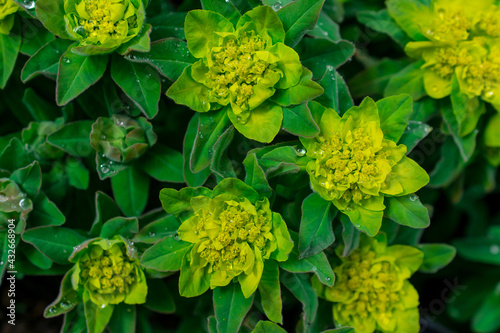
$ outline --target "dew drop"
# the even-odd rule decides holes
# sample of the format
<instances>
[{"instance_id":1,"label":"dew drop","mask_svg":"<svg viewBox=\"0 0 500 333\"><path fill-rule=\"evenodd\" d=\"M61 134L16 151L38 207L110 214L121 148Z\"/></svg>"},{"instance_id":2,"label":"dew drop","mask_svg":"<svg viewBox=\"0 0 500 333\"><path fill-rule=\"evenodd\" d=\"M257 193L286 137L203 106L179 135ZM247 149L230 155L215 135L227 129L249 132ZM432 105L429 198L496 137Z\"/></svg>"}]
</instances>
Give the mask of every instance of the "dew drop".
<instances>
[{"instance_id":1,"label":"dew drop","mask_svg":"<svg viewBox=\"0 0 500 333\"><path fill-rule=\"evenodd\" d=\"M179 235L177 233L174 237L175 240L180 241L181 239Z\"/></svg>"},{"instance_id":2,"label":"dew drop","mask_svg":"<svg viewBox=\"0 0 500 333\"><path fill-rule=\"evenodd\" d=\"M34 9L35 7L35 2L33 1L27 0L29 1L24 0L22 6L27 9L29 9L27 10Z\"/></svg>"},{"instance_id":3,"label":"dew drop","mask_svg":"<svg viewBox=\"0 0 500 333\"><path fill-rule=\"evenodd\" d=\"M78 34L83 35L85 32L85 30L83 26L78 26L74 28L73 31Z\"/></svg>"},{"instance_id":4,"label":"dew drop","mask_svg":"<svg viewBox=\"0 0 500 333\"><path fill-rule=\"evenodd\" d=\"M136 59L136 56L133 54L129 54L127 57L132 60Z\"/></svg>"},{"instance_id":5,"label":"dew drop","mask_svg":"<svg viewBox=\"0 0 500 333\"><path fill-rule=\"evenodd\" d=\"M485 94L486 96L486 98L493 98L495 94L494 93L493 91L490 91Z\"/></svg>"},{"instance_id":6,"label":"dew drop","mask_svg":"<svg viewBox=\"0 0 500 333\"><path fill-rule=\"evenodd\" d=\"M330 277L326 277L326 281L331 281L331 278Z\"/></svg>"},{"instance_id":7,"label":"dew drop","mask_svg":"<svg viewBox=\"0 0 500 333\"><path fill-rule=\"evenodd\" d=\"M334 71L335 68L331 65L327 65L326 67L329 72L330 70L330 72Z\"/></svg>"},{"instance_id":8,"label":"dew drop","mask_svg":"<svg viewBox=\"0 0 500 333\"><path fill-rule=\"evenodd\" d=\"M8 197L3 194L0 194L0 203L6 202L8 199Z\"/></svg>"},{"instance_id":9,"label":"dew drop","mask_svg":"<svg viewBox=\"0 0 500 333\"><path fill-rule=\"evenodd\" d=\"M279 1L275 2L272 6L272 9L275 11L277 11L281 9L282 7L282 3Z\"/></svg>"},{"instance_id":10,"label":"dew drop","mask_svg":"<svg viewBox=\"0 0 500 333\"><path fill-rule=\"evenodd\" d=\"M347 211L352 211L353 209L354 208L350 205L347 205L345 209ZM358 227L359 227L359 225L355 226Z\"/></svg>"},{"instance_id":11,"label":"dew drop","mask_svg":"<svg viewBox=\"0 0 500 333\"><path fill-rule=\"evenodd\" d=\"M490 253L494 255L498 254L499 252L500 254L500 247L497 245L494 244L490 246Z\"/></svg>"},{"instance_id":12,"label":"dew drop","mask_svg":"<svg viewBox=\"0 0 500 333\"><path fill-rule=\"evenodd\" d=\"M29 203L27 199L23 199L19 201L19 207L24 210L28 209L29 207Z\"/></svg>"},{"instance_id":13,"label":"dew drop","mask_svg":"<svg viewBox=\"0 0 500 333\"><path fill-rule=\"evenodd\" d=\"M70 59L66 58L64 58L62 59L64 63L69 64L70 63Z\"/></svg>"},{"instance_id":14,"label":"dew drop","mask_svg":"<svg viewBox=\"0 0 500 333\"><path fill-rule=\"evenodd\" d=\"M104 304L103 304L99 307L102 309L103 309L107 306Z\"/></svg>"},{"instance_id":15,"label":"dew drop","mask_svg":"<svg viewBox=\"0 0 500 333\"><path fill-rule=\"evenodd\" d=\"M419 197L415 194L411 194L409 197L410 201L416 201L418 198Z\"/></svg>"},{"instance_id":16,"label":"dew drop","mask_svg":"<svg viewBox=\"0 0 500 333\"><path fill-rule=\"evenodd\" d=\"M151 237L155 237L157 235L153 232L149 232L149 236Z\"/></svg>"},{"instance_id":17,"label":"dew drop","mask_svg":"<svg viewBox=\"0 0 500 333\"><path fill-rule=\"evenodd\" d=\"M102 164L101 166L100 164L100 169L103 174L107 174L110 170L108 165L106 164Z\"/></svg>"},{"instance_id":18,"label":"dew drop","mask_svg":"<svg viewBox=\"0 0 500 333\"><path fill-rule=\"evenodd\" d=\"M303 148L297 148L295 151L297 156L301 157L305 155L306 154L306 150Z\"/></svg>"}]
</instances>

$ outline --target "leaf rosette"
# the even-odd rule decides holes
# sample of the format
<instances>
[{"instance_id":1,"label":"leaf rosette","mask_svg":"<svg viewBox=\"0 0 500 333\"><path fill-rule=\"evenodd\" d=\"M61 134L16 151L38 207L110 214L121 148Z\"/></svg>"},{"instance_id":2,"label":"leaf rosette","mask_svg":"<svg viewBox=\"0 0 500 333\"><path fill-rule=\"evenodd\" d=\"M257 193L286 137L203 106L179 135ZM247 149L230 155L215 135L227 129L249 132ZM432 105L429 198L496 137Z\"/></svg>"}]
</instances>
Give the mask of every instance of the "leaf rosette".
<instances>
[{"instance_id":1,"label":"leaf rosette","mask_svg":"<svg viewBox=\"0 0 500 333\"><path fill-rule=\"evenodd\" d=\"M115 115L111 118L99 117L92 126L92 131L90 135L90 141L95 150L104 157L111 161L122 163L129 162L141 156L147 149L155 144L157 137L153 131L152 126L145 118L141 117L134 119L124 115Z\"/></svg>"},{"instance_id":2,"label":"leaf rosette","mask_svg":"<svg viewBox=\"0 0 500 333\"><path fill-rule=\"evenodd\" d=\"M407 123L404 119L404 112L407 118L411 112L411 101L404 95L376 102L366 97L361 104L348 110L341 118L334 109L328 109L315 102L310 103L311 110L319 120L320 133L314 138L299 138L306 149L307 162L306 169L310 176L312 188L326 200L331 201L342 212L347 215L355 226L375 236L380 227L385 208L384 201L385 197L405 196L414 193L429 182L429 176L417 163L405 156L407 149L405 145L397 143ZM393 103L409 104L405 111L393 109ZM400 123L386 119L399 113L402 118Z\"/></svg>"},{"instance_id":3,"label":"leaf rosette","mask_svg":"<svg viewBox=\"0 0 500 333\"><path fill-rule=\"evenodd\" d=\"M313 279L313 284L319 295L329 301L334 302L333 309L334 319L337 325L353 327L359 333L371 333L375 331L386 332L405 332L410 333L419 331L419 297L417 292L407 279L421 267L424 256L423 252L411 246L397 245L387 246L386 235L382 233L373 238L362 235L359 247L346 257L342 257L343 248L342 244L336 249L336 253L340 259L341 264L334 268L336 279L334 286L330 287L321 284L317 279Z\"/></svg>"},{"instance_id":4,"label":"leaf rosette","mask_svg":"<svg viewBox=\"0 0 500 333\"><path fill-rule=\"evenodd\" d=\"M86 55L110 53L137 36L141 30L145 17L145 9L141 0L65 0L62 7L59 0L39 0L36 4L38 17L51 32L63 38L74 40L79 43L72 52Z\"/></svg>"},{"instance_id":5,"label":"leaf rosette","mask_svg":"<svg viewBox=\"0 0 500 333\"><path fill-rule=\"evenodd\" d=\"M10 32L14 24L14 13L18 11L20 7L15 1L11 0L0 0L0 34L9 35Z\"/></svg>"},{"instance_id":6,"label":"leaf rosette","mask_svg":"<svg viewBox=\"0 0 500 333\"><path fill-rule=\"evenodd\" d=\"M160 195L164 210L180 218L182 223L178 230L178 237L183 241L191 244L183 257L180 272L179 288L181 296L190 297L201 295L210 288L226 286L234 279L240 283L243 294L246 298L250 297L258 287L266 260L286 261L293 246L287 226L279 214L271 211L268 199L260 196L254 189L237 179L227 178L221 182L212 190L204 188L187 188L177 191L170 189L163 189Z\"/></svg>"},{"instance_id":7,"label":"leaf rosette","mask_svg":"<svg viewBox=\"0 0 500 333\"><path fill-rule=\"evenodd\" d=\"M74 290L82 293L83 301L89 300L100 307L105 307L111 304L118 304L123 302L127 304L141 304L146 302L147 287L145 274L140 266L139 260L135 249L120 236L116 236L111 239L106 239L100 238L89 241L86 246L76 250L70 258L71 262L75 263L71 276L71 282Z\"/></svg>"},{"instance_id":8,"label":"leaf rosette","mask_svg":"<svg viewBox=\"0 0 500 333\"><path fill-rule=\"evenodd\" d=\"M235 26L223 16L215 12L204 10L189 11L185 21L185 33L189 50L198 61L187 67L179 78L166 92L176 103L185 105L198 112L205 112L222 109L239 132L248 138L262 142L271 142L280 130L283 117L283 106L291 105L283 96L300 82L308 84L311 89L295 94L294 105L311 99L322 93L323 89L311 79L312 73L302 66L297 52L284 44L285 36L283 25L276 13L269 6L261 6L253 9L241 17Z\"/></svg>"}]
</instances>

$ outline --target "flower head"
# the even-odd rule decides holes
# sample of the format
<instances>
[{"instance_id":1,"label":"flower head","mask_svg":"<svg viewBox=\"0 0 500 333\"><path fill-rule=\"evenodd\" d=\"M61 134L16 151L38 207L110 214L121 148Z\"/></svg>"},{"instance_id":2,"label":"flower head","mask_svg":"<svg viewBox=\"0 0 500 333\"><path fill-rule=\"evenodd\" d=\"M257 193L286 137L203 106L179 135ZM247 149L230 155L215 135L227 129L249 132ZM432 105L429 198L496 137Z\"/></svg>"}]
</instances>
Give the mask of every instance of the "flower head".
<instances>
[{"instance_id":1,"label":"flower head","mask_svg":"<svg viewBox=\"0 0 500 333\"><path fill-rule=\"evenodd\" d=\"M87 293L91 301L99 306L105 306L109 304L117 304L124 302L127 304L140 304L145 302L147 291L146 279L134 249L120 236L115 236L112 240L100 238L90 241L85 248L73 254L69 261L75 262L75 267L71 277L74 290L82 290Z\"/></svg>"},{"instance_id":2,"label":"flower head","mask_svg":"<svg viewBox=\"0 0 500 333\"><path fill-rule=\"evenodd\" d=\"M314 285L320 296L331 302L335 302L333 309L334 319L338 326L350 326L360 333L371 333L377 330L383 332L401 332L410 333L419 331L418 293L407 280L420 266L423 260L423 253L417 249L409 246L395 245L387 247L387 241L384 233L372 238L362 235L359 247L346 257L340 257L343 250L341 246L336 250L341 260L341 264L333 269L337 279L333 287L328 287L314 281Z\"/></svg>"},{"instance_id":3,"label":"flower head","mask_svg":"<svg viewBox=\"0 0 500 333\"><path fill-rule=\"evenodd\" d=\"M163 206L166 210L180 216L183 221L178 231L180 239L193 244L192 250L187 253L181 267L180 294L189 297L201 294L209 288L228 285L234 278L238 279L245 297L249 297L256 289L260 281L265 261L272 259L284 261L293 247L288 230L280 215L270 210L268 198L260 198L256 192L238 179L225 179L211 191L204 189L199 192L189 188L179 192L169 189L164 189L161 194ZM166 197L186 196L189 203L188 212L175 211L175 204ZM192 276L194 271L199 272Z\"/></svg>"},{"instance_id":4,"label":"flower head","mask_svg":"<svg viewBox=\"0 0 500 333\"><path fill-rule=\"evenodd\" d=\"M425 171L405 155L407 147L388 138L386 133L382 130L378 105L372 100L368 98L363 101L359 107L354 107L349 110L341 117L332 109L327 109L316 103L310 103L312 111L322 113L319 124L321 131L319 135L313 138L300 138L307 151L306 155L310 158L307 167L313 189L317 192L326 200L332 201L337 208L351 217L353 224L362 219L360 215L368 214L375 216L381 221L385 196L400 196L415 192L427 183L429 179ZM415 176L412 180L406 177L405 173L411 173Z\"/></svg>"},{"instance_id":5,"label":"flower head","mask_svg":"<svg viewBox=\"0 0 500 333\"><path fill-rule=\"evenodd\" d=\"M8 35L14 24L14 13L18 11L21 7L13 0L0 0L0 34Z\"/></svg>"},{"instance_id":6,"label":"flower head","mask_svg":"<svg viewBox=\"0 0 500 333\"><path fill-rule=\"evenodd\" d=\"M100 117L92 126L92 130L90 138L91 144L98 153L103 154L108 160L122 163L131 161L139 157L151 146L156 142L157 135L152 130L152 125L144 118L133 119L127 116L114 114L111 118Z\"/></svg>"},{"instance_id":7,"label":"flower head","mask_svg":"<svg viewBox=\"0 0 500 333\"><path fill-rule=\"evenodd\" d=\"M204 10L190 11L186 17L185 28L187 42L190 52L200 60L188 67L166 94L180 104L186 105L198 112L206 112L223 108L231 121L240 132L249 138L263 142L270 142L279 131L283 116L282 107L272 99L278 91L283 91L297 85L308 70L302 67L298 54L291 48L284 44L285 34L282 23L275 12L269 6L259 6L243 15L235 26L220 14ZM310 84L313 88L309 95L305 94L298 104L305 100L311 99L322 93L322 88L309 79Z\"/></svg>"}]
</instances>

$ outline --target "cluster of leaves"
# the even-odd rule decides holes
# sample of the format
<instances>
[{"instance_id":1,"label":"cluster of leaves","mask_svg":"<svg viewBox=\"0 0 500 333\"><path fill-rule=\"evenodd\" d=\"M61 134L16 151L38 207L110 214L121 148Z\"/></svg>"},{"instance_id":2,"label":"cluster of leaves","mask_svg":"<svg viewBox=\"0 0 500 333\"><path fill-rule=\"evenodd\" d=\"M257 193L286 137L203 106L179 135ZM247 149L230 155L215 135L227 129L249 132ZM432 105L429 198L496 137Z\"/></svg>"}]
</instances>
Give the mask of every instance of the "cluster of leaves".
<instances>
[{"instance_id":1,"label":"cluster of leaves","mask_svg":"<svg viewBox=\"0 0 500 333\"><path fill-rule=\"evenodd\" d=\"M186 0L179 4L156 0L9 0L0 5L0 88L0 264L0 278L14 266L20 278L26 275L63 275L59 297L44 310L47 318L64 315L63 332L149 332L160 329L181 332L374 332L418 332L418 296L407 279L415 272L435 273L453 260L456 246L466 260L498 265L500 252L499 215L483 202L494 195L500 151L498 105L489 88L474 96L457 69L446 84L447 95L433 95L423 60L409 59L401 50L410 43L438 42L420 26L433 21L419 19L432 12L441 20L439 9L454 1L438 0L303 0L287 1ZM350 302L337 295L347 281L345 263L355 262L360 253L378 258L372 262L359 261L359 272L373 264L373 276L365 279L385 283L378 266L394 267L398 287L388 289L403 300L390 303L390 311L378 307L365 323L362 309L343 311ZM473 268L467 273L469 287L449 308L449 324L471 319L475 332L492 332L498 329L498 280L489 276L486 284ZM432 277L418 273L413 279L419 293ZM496 9L498 2L483 0L481 10ZM15 221L14 243L8 229ZM474 26L470 39L482 34ZM351 283L349 288L359 297L360 291ZM498 268L484 271L499 277ZM464 229L459 217L468 216ZM362 41L369 32L370 45Z\"/></svg>"}]
</instances>

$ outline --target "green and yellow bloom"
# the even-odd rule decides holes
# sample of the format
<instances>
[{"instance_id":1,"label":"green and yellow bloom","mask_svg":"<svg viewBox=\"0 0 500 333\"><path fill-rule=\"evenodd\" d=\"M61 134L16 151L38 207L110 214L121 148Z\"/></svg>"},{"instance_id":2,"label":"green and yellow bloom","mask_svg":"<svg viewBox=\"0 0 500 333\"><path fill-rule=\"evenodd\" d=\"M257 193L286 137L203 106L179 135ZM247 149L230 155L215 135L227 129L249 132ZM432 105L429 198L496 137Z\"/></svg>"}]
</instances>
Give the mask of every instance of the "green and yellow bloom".
<instances>
[{"instance_id":1,"label":"green and yellow bloom","mask_svg":"<svg viewBox=\"0 0 500 333\"><path fill-rule=\"evenodd\" d=\"M8 35L14 24L14 13L18 11L20 7L15 1L11 0L0 0L0 34Z\"/></svg>"},{"instance_id":2,"label":"green and yellow bloom","mask_svg":"<svg viewBox=\"0 0 500 333\"><path fill-rule=\"evenodd\" d=\"M89 300L100 307L105 307L111 304L118 304L123 302L127 304L140 304L145 303L147 291L146 277L140 265L136 250L120 236L116 236L112 239L105 239L101 238L92 240L78 251L74 252L70 259L75 265L71 275L72 288L78 292L82 292L84 302Z\"/></svg>"},{"instance_id":3,"label":"green and yellow bloom","mask_svg":"<svg viewBox=\"0 0 500 333\"><path fill-rule=\"evenodd\" d=\"M64 7L60 6L59 0L40 0L36 3L38 15L43 24L52 32L58 36L76 41L78 45L74 48L74 52L86 55L110 53L137 36L142 29L145 17L145 9L142 0L64 0Z\"/></svg>"},{"instance_id":4,"label":"green and yellow bloom","mask_svg":"<svg viewBox=\"0 0 500 333\"><path fill-rule=\"evenodd\" d=\"M460 92L465 93L470 99L478 97L500 110L500 82L498 78L500 74L500 21L499 17L500 7L492 0L485 0L472 2L464 0L433 0L429 7L421 6L409 7L411 2L404 0L389 0L388 5L389 13L415 41L407 43L405 50L410 57L424 62L421 68L424 72L424 85L426 93L433 98L439 99L448 96L452 93L452 84L455 77L458 81ZM401 12L400 8L406 8ZM408 15L411 9L412 15ZM472 130L475 126L469 126Z\"/></svg>"},{"instance_id":5,"label":"green and yellow bloom","mask_svg":"<svg viewBox=\"0 0 500 333\"><path fill-rule=\"evenodd\" d=\"M332 109L327 109L315 102L309 103L312 112L321 114L319 122L320 134L313 138L299 138L307 151L306 156L310 158L306 168L310 176L312 188L326 200L331 201L342 212L348 215L353 223L358 227L368 224L372 224L371 233L377 234L385 208L384 201L385 196L404 196L415 192L428 183L429 178L426 172L416 163L405 155L407 147L388 138L386 133L382 130L378 106L371 98L366 98L359 106L351 108L341 117Z\"/></svg>"},{"instance_id":6,"label":"green and yellow bloom","mask_svg":"<svg viewBox=\"0 0 500 333\"><path fill-rule=\"evenodd\" d=\"M178 230L178 235L181 240L192 244L182 261L179 285L180 295L188 297L198 296L210 288L228 285L234 279L240 283L244 296L249 298L258 287L266 260L285 261L293 247L287 227L279 214L271 211L268 199L260 196L254 189L237 179L228 178L219 183L212 191L205 188L187 188L178 192L172 189L163 189L160 196L165 210L181 218L182 223Z\"/></svg>"},{"instance_id":7,"label":"green and yellow bloom","mask_svg":"<svg viewBox=\"0 0 500 333\"><path fill-rule=\"evenodd\" d=\"M298 104L315 97L323 92L321 87L310 80L309 71L302 67L298 54L291 48L284 44L285 34L282 23L275 12L269 6L261 6L253 9L241 17L235 26L220 14L204 10L189 11L185 21L185 31L188 47L193 56L200 60L185 69L182 75L170 88L166 94L177 103L185 105L198 112L206 112L220 109L226 113L236 129L248 138L263 142L271 142L280 130L283 116L282 105L278 94L297 85L301 79L307 80L313 89L306 93L302 92L294 102Z\"/></svg>"},{"instance_id":8,"label":"green and yellow bloom","mask_svg":"<svg viewBox=\"0 0 500 333\"><path fill-rule=\"evenodd\" d=\"M111 161L122 163L131 161L141 156L147 149L155 144L157 137L152 129L152 125L145 118L141 117L134 119L127 116L114 114L111 118L99 117L92 126L92 131L90 137L91 144L97 152L107 159Z\"/></svg>"},{"instance_id":9,"label":"green and yellow bloom","mask_svg":"<svg viewBox=\"0 0 500 333\"><path fill-rule=\"evenodd\" d=\"M336 252L341 261L340 265L334 268L336 279L334 286L329 287L322 284L316 279L312 281L319 295L329 301L334 302L333 309L334 320L338 326L349 326L354 328L357 333L371 333L377 330L385 333L394 332L415 333L419 332L419 297L417 292L407 279L418 270L423 261L423 253L414 247L399 245L387 246L387 240L385 234L380 234L373 238L362 235L359 247L346 257L341 257L343 246L337 247Z\"/></svg>"}]
</instances>

